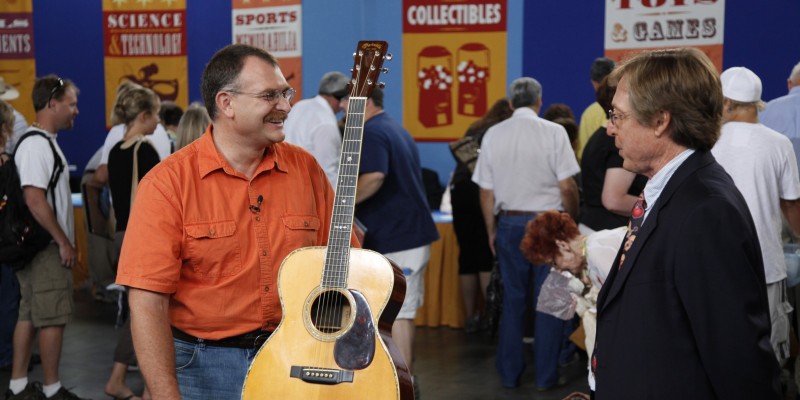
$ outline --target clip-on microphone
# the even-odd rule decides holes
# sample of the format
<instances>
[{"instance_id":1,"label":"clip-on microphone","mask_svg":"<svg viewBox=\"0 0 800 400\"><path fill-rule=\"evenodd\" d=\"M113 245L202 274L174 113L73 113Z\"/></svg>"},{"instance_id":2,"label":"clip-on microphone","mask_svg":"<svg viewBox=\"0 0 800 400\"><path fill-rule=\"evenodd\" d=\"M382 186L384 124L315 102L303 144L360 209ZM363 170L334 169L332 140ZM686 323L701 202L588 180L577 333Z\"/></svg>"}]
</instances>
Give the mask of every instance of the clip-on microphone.
<instances>
[{"instance_id":1,"label":"clip-on microphone","mask_svg":"<svg viewBox=\"0 0 800 400\"><path fill-rule=\"evenodd\" d=\"M260 212L260 207L262 203L263 199L263 195L259 195L257 199L257 205L250 205L249 208L251 212L256 213Z\"/></svg>"}]
</instances>

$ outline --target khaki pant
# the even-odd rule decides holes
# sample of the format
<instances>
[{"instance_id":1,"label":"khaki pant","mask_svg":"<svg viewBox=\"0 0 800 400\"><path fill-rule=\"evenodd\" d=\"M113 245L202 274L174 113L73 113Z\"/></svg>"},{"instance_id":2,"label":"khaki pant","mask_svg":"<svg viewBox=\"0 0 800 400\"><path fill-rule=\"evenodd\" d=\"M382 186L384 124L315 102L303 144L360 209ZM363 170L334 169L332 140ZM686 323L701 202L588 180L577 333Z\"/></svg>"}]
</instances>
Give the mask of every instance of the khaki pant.
<instances>
[{"instance_id":1,"label":"khaki pant","mask_svg":"<svg viewBox=\"0 0 800 400\"><path fill-rule=\"evenodd\" d=\"M63 325L70 321L74 309L73 290L73 280L71 270L64 268L61 264L58 246L52 243L35 255L31 262L21 270L17 272L21 296L18 321L32 321L34 328Z\"/></svg>"}]
</instances>

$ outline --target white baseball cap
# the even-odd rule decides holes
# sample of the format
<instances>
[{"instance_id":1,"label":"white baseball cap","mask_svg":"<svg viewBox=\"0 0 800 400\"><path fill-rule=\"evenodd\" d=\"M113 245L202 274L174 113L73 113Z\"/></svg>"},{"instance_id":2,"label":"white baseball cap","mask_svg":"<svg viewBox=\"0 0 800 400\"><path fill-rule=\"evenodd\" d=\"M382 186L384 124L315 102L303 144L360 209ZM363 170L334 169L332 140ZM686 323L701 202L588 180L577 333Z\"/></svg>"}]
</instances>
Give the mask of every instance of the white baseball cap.
<instances>
[{"instance_id":1,"label":"white baseball cap","mask_svg":"<svg viewBox=\"0 0 800 400\"><path fill-rule=\"evenodd\" d=\"M724 97L744 103L752 103L761 101L762 85L760 78L750 70L744 67L733 67L724 71L720 76L721 80L722 90Z\"/></svg>"},{"instance_id":2,"label":"white baseball cap","mask_svg":"<svg viewBox=\"0 0 800 400\"><path fill-rule=\"evenodd\" d=\"M0 100L8 101L17 99L19 96L19 91L15 88L13 86L9 85L5 82L3 77L0 77Z\"/></svg>"}]
</instances>

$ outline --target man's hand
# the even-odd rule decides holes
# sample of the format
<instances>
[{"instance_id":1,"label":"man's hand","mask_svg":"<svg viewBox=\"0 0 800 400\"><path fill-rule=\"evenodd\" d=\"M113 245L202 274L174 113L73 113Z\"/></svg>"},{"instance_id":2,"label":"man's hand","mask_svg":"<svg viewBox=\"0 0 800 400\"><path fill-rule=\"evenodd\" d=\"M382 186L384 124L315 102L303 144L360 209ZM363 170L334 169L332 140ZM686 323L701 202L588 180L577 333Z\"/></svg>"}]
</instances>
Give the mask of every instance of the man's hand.
<instances>
[{"instance_id":1,"label":"man's hand","mask_svg":"<svg viewBox=\"0 0 800 400\"><path fill-rule=\"evenodd\" d=\"M62 266L68 269L71 269L75 266L77 257L77 253L74 247L67 241L62 244L59 244L59 253Z\"/></svg>"}]
</instances>

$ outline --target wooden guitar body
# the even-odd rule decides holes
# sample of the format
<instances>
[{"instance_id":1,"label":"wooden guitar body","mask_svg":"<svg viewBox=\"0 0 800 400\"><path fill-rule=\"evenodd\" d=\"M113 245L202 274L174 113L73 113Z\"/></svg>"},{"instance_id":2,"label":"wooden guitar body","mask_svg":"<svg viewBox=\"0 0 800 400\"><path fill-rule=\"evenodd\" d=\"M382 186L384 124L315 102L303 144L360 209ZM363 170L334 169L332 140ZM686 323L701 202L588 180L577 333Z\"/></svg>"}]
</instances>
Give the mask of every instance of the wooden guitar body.
<instances>
[{"instance_id":1,"label":"wooden guitar body","mask_svg":"<svg viewBox=\"0 0 800 400\"><path fill-rule=\"evenodd\" d=\"M243 399L413 399L413 390L408 370L391 338L391 326L402 304L405 293L405 282L402 271L379 253L361 249L350 249L346 288L326 288L307 276L322 276L326 252L326 247L310 247L296 250L285 259L280 269L278 285L283 314L282 322L257 354L248 372L243 391Z\"/></svg>"}]
</instances>

